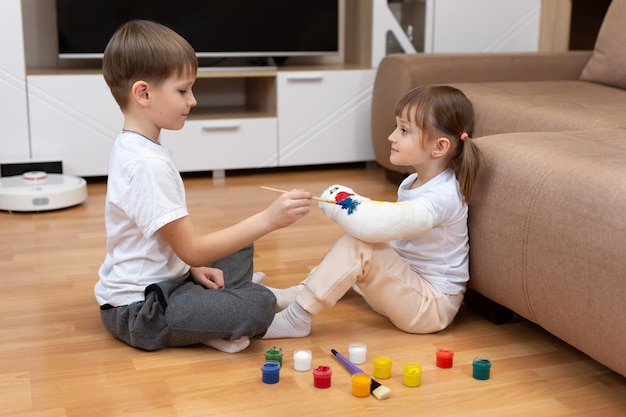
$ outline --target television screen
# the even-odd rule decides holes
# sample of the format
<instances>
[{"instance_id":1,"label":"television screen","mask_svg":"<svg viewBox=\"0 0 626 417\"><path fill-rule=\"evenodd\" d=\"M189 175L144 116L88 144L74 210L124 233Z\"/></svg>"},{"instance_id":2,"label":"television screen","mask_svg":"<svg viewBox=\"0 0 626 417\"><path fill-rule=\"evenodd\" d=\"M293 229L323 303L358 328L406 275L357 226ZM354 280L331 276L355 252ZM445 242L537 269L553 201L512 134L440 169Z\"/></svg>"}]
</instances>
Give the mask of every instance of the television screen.
<instances>
[{"instance_id":1,"label":"television screen","mask_svg":"<svg viewBox=\"0 0 626 417\"><path fill-rule=\"evenodd\" d=\"M176 0L56 0L56 4L59 56L63 58L100 58L112 34L122 23L134 19L148 19L162 23L181 34L194 48L199 57L285 57L299 55L320 55L339 53L339 0Z\"/></svg>"}]
</instances>

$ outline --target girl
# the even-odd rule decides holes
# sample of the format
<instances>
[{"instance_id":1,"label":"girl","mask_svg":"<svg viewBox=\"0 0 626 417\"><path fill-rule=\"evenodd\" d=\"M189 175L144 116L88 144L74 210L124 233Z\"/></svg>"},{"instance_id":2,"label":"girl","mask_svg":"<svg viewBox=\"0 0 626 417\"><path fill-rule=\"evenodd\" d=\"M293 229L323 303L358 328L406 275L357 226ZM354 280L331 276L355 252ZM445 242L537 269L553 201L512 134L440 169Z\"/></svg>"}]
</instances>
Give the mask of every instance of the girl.
<instances>
[{"instance_id":1,"label":"girl","mask_svg":"<svg viewBox=\"0 0 626 417\"><path fill-rule=\"evenodd\" d=\"M467 226L468 204L479 165L480 151L471 139L474 127L473 106L462 92L449 86L425 86L413 90L400 100L395 110L396 127L389 137L391 162L395 165L412 167L415 171L400 184L397 203L370 200L341 185L333 185L323 192L322 198L335 200L337 204L319 203L322 210L347 231L303 283L287 289L271 289L277 297L277 313L264 338L304 337L310 333L312 316L318 314L323 308L332 306L352 287L374 310L388 318L397 328L410 333L428 333L440 331L449 325L459 310L468 278L468 230Z\"/></svg>"}]
</instances>

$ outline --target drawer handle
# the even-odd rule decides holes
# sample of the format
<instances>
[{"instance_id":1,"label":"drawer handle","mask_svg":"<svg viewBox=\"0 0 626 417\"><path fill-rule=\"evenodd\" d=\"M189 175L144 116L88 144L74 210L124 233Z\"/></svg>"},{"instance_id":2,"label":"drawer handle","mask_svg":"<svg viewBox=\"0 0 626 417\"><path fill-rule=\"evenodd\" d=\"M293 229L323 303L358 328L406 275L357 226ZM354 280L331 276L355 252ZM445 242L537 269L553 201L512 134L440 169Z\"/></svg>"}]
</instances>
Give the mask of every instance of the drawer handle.
<instances>
[{"instance_id":1,"label":"drawer handle","mask_svg":"<svg viewBox=\"0 0 626 417\"><path fill-rule=\"evenodd\" d=\"M313 82L322 81L324 77L320 74L302 74L298 75L294 74L295 75L288 75L287 77L287 81L290 82Z\"/></svg>"},{"instance_id":2,"label":"drawer handle","mask_svg":"<svg viewBox=\"0 0 626 417\"><path fill-rule=\"evenodd\" d=\"M237 130L240 128L240 124L236 122L216 122L214 123L210 123L202 125L202 130L205 131L222 131L226 130L230 131L233 130Z\"/></svg>"}]
</instances>

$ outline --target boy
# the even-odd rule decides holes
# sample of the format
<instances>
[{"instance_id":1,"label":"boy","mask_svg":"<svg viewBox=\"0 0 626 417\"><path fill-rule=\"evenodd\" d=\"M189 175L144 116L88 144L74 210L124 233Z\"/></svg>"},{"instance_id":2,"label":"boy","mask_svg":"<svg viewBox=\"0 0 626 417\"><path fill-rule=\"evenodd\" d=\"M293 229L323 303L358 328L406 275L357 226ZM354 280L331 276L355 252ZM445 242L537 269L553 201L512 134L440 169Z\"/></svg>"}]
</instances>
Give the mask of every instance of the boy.
<instances>
[{"instance_id":1,"label":"boy","mask_svg":"<svg viewBox=\"0 0 626 417\"><path fill-rule=\"evenodd\" d=\"M168 151L159 145L160 129L182 129L191 108L197 104L192 91L198 64L194 49L177 33L155 22L138 20L126 23L116 31L105 50L103 60L103 76L124 116L124 126L111 151L105 210L105 223L107 234L107 254L99 273L99 280L95 286L95 295L100 307L102 323L112 335L132 346L148 350L202 343L226 352L237 352L248 347L251 338L263 336L274 316L276 299L270 290L252 282L253 241L272 231L287 226L309 213L312 194L302 190L293 190L280 196L266 209L228 228L205 235L198 235L188 215L183 182Z\"/></svg>"}]
</instances>

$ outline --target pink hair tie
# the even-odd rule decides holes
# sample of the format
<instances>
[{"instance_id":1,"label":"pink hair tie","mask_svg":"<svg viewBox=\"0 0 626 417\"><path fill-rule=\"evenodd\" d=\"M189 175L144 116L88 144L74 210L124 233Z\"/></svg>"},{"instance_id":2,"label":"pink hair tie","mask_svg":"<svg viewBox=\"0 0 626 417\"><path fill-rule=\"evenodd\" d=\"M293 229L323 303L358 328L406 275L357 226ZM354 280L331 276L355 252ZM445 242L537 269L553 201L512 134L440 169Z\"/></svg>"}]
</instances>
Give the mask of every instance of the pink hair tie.
<instances>
[{"instance_id":1,"label":"pink hair tie","mask_svg":"<svg viewBox=\"0 0 626 417\"><path fill-rule=\"evenodd\" d=\"M469 135L465 132L464 132L459 136L461 137L459 137L461 141L463 141L469 137Z\"/></svg>"}]
</instances>

